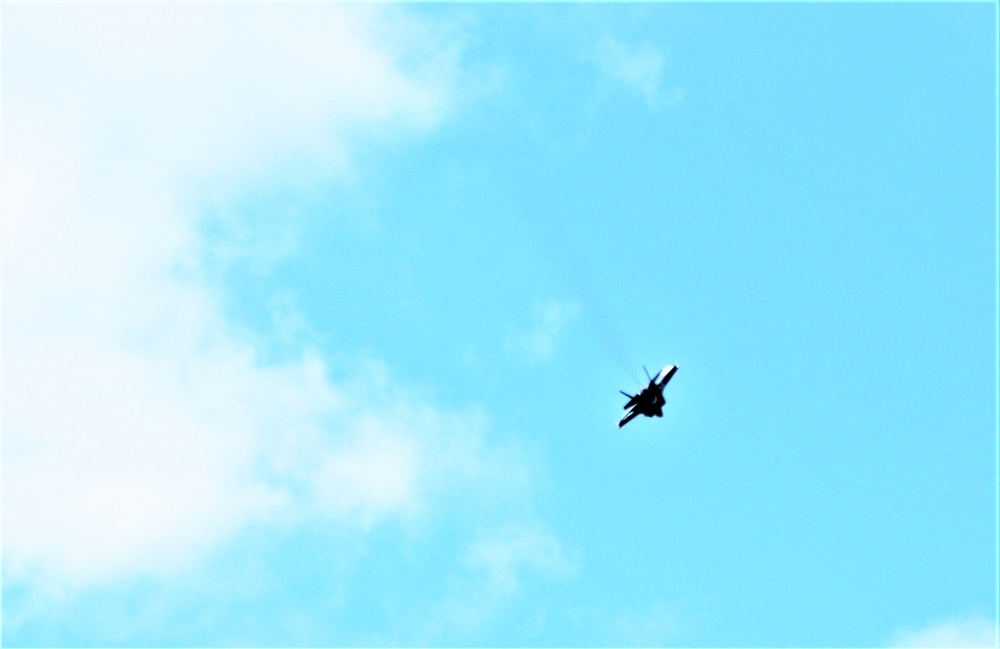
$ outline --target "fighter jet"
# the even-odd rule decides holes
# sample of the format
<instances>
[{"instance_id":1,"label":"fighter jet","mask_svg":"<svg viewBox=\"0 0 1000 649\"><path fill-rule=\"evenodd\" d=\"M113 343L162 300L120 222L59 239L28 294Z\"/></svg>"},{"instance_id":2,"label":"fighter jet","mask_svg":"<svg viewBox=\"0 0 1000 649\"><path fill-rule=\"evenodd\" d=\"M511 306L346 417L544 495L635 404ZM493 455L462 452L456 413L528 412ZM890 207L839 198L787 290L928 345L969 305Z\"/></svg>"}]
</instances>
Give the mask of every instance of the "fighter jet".
<instances>
[{"instance_id":1,"label":"fighter jet","mask_svg":"<svg viewBox=\"0 0 1000 649\"><path fill-rule=\"evenodd\" d=\"M639 415L662 417L662 408L665 403L662 391L679 367L675 365L663 369L653 377L649 377L648 370L644 369L649 380L649 385L636 395L631 395L623 391L620 392L630 399L624 408L628 411L618 424L619 429Z\"/></svg>"}]
</instances>

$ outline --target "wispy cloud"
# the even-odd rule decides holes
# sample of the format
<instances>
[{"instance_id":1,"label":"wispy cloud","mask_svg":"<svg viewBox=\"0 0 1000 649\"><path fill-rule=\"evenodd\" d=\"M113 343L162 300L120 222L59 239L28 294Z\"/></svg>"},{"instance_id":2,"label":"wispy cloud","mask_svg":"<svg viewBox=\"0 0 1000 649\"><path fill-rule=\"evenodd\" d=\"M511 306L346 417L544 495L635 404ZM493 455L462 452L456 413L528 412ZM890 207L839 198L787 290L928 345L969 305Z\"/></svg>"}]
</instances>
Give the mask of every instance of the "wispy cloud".
<instances>
[{"instance_id":1,"label":"wispy cloud","mask_svg":"<svg viewBox=\"0 0 1000 649\"><path fill-rule=\"evenodd\" d=\"M969 616L967 617L953 617L943 621L933 623L923 628L914 630L903 630L896 633L891 645L893 647L913 647L958 649L963 648L980 648L995 647L1000 637L1000 631L996 621L980 616Z\"/></svg>"},{"instance_id":2,"label":"wispy cloud","mask_svg":"<svg viewBox=\"0 0 1000 649\"><path fill-rule=\"evenodd\" d=\"M627 612L618 616L613 626L614 637L610 639L612 644L628 646L664 646L677 640L680 627L680 618L677 612L661 603L656 603L647 609Z\"/></svg>"},{"instance_id":3,"label":"wispy cloud","mask_svg":"<svg viewBox=\"0 0 1000 649\"><path fill-rule=\"evenodd\" d=\"M445 637L476 639L483 628L501 617L505 608L517 595L525 576L540 574L553 578L565 578L577 572L577 562L555 536L536 523L509 523L498 528L482 531L466 549L464 557L464 571L452 579L447 597L431 606L430 613L418 634L418 642L432 644Z\"/></svg>"},{"instance_id":4,"label":"wispy cloud","mask_svg":"<svg viewBox=\"0 0 1000 649\"><path fill-rule=\"evenodd\" d=\"M4 288L4 567L6 579L56 591L137 575L182 570L253 522L323 518L362 531L388 518L419 517L442 498L497 489L518 494L525 469L515 455L485 442L488 425L480 413L442 409L390 380L389 371L377 362L342 368L336 382L325 359L300 340L294 358L265 363L255 335L227 320L217 288L206 277L196 198L231 190L304 157L317 178L344 179L360 136L397 137L432 128L446 118L457 89L458 49L404 12L382 7L249 5L24 5L5 9L4 31L3 252ZM301 323L282 330L291 346Z\"/></svg>"},{"instance_id":5,"label":"wispy cloud","mask_svg":"<svg viewBox=\"0 0 1000 649\"><path fill-rule=\"evenodd\" d=\"M574 320L579 311L578 305L571 301L548 300L536 303L534 307L535 324L531 330L514 334L509 337L506 346L508 350L516 351L526 360L531 363L542 363L551 359L566 326Z\"/></svg>"},{"instance_id":6,"label":"wispy cloud","mask_svg":"<svg viewBox=\"0 0 1000 649\"><path fill-rule=\"evenodd\" d=\"M655 47L648 43L636 45L625 44L611 37L606 37L597 42L591 55L600 70L624 86L627 91L641 98L649 110L656 111L679 103L684 97L683 89L678 86L666 86L663 73L666 62L665 56Z\"/></svg>"},{"instance_id":7,"label":"wispy cloud","mask_svg":"<svg viewBox=\"0 0 1000 649\"><path fill-rule=\"evenodd\" d=\"M566 557L560 544L556 538L538 525L508 525L489 534L482 533L469 547L466 554L466 563L472 570L484 574L494 590L501 594L511 594L519 588L519 574L525 567L561 574L572 573L575 565Z\"/></svg>"}]
</instances>

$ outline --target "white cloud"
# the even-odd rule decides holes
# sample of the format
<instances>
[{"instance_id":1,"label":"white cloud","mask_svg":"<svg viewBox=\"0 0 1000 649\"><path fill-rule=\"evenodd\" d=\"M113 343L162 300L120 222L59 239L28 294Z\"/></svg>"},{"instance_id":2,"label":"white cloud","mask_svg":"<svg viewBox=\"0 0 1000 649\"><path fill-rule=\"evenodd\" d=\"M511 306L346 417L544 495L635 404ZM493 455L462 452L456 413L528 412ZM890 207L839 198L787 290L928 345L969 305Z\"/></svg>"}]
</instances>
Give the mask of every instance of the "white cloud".
<instances>
[{"instance_id":1,"label":"white cloud","mask_svg":"<svg viewBox=\"0 0 1000 649\"><path fill-rule=\"evenodd\" d=\"M448 594L443 600L432 605L430 614L418 642L434 644L447 630L449 638L456 632L459 638L476 639L475 632L501 616L505 608L517 595L526 574L541 574L558 577L566 577L576 572L578 564L564 549L556 537L537 524L523 523L509 523L501 527L484 531L467 547L464 557L466 572L452 581Z\"/></svg>"},{"instance_id":2,"label":"white cloud","mask_svg":"<svg viewBox=\"0 0 1000 649\"><path fill-rule=\"evenodd\" d=\"M446 43L433 47L435 36L389 12L361 7L178 5L67 6L13 7L5 18L5 47L14 63L5 74L5 86L16 99L16 107L56 119L59 136L96 141L106 154L127 156L129 167L144 162L173 177L245 174L291 154L316 153L330 167L346 165L345 124L379 133L387 128L425 128L437 124L445 115L457 52ZM407 75L398 62L415 49L423 60L417 75ZM393 51L387 44L394 36L403 42ZM386 35L390 17L397 31Z\"/></svg>"},{"instance_id":3,"label":"white cloud","mask_svg":"<svg viewBox=\"0 0 1000 649\"><path fill-rule=\"evenodd\" d=\"M980 616L953 617L941 622L933 623L922 629L901 631L896 633L891 647L913 647L958 649L959 648L979 648L996 647L1000 636L1000 631L996 621Z\"/></svg>"},{"instance_id":4,"label":"white cloud","mask_svg":"<svg viewBox=\"0 0 1000 649\"><path fill-rule=\"evenodd\" d=\"M446 117L455 92L458 48L429 27L392 8L313 5L124 5L16 5L4 9L3 270L3 426L4 560L6 577L59 588L179 569L255 520L323 515L362 530L390 516L419 516L441 492L522 491L525 467L510 452L486 444L484 419L478 413L444 412L388 380L378 364L354 369L349 380L333 382L322 358L305 348L294 361L263 364L253 335L227 321L203 272L195 197L233 190L304 155L318 177L345 177L357 138L409 133L433 127ZM301 323L283 332L293 338Z\"/></svg>"},{"instance_id":5,"label":"white cloud","mask_svg":"<svg viewBox=\"0 0 1000 649\"><path fill-rule=\"evenodd\" d=\"M665 87L663 79L663 69L665 65L665 58L661 52L651 45L646 43L634 47L624 44L613 38L607 37L598 42L591 56L603 72L622 84L628 91L641 97L645 102L649 110L656 111L679 103L683 98L683 89L677 86Z\"/></svg>"},{"instance_id":6,"label":"white cloud","mask_svg":"<svg viewBox=\"0 0 1000 649\"><path fill-rule=\"evenodd\" d=\"M579 306L575 302L550 300L535 304L534 310L537 323L531 331L514 335L509 338L506 347L510 350L517 350L528 361L532 363L540 363L550 360L553 354L565 327L575 318L579 311Z\"/></svg>"},{"instance_id":7,"label":"white cloud","mask_svg":"<svg viewBox=\"0 0 1000 649\"><path fill-rule=\"evenodd\" d=\"M556 538L537 525L509 525L490 534L483 534L468 548L465 559L467 565L475 571L484 573L493 589L503 595L513 594L519 587L519 572L526 567L561 574L568 574L574 570L573 563L568 560Z\"/></svg>"},{"instance_id":8,"label":"white cloud","mask_svg":"<svg viewBox=\"0 0 1000 649\"><path fill-rule=\"evenodd\" d=\"M664 646L677 640L681 624L679 615L670 608L661 603L657 603L646 609L623 613L617 617L613 626L615 635L611 640L611 645L636 646Z\"/></svg>"},{"instance_id":9,"label":"white cloud","mask_svg":"<svg viewBox=\"0 0 1000 649\"><path fill-rule=\"evenodd\" d=\"M360 512L365 524L369 525L372 519L381 513L407 509L413 506L417 477L418 452L414 438L379 429L381 421L366 421L359 440L352 447L325 456L315 478L318 500L327 508L342 514Z\"/></svg>"}]
</instances>

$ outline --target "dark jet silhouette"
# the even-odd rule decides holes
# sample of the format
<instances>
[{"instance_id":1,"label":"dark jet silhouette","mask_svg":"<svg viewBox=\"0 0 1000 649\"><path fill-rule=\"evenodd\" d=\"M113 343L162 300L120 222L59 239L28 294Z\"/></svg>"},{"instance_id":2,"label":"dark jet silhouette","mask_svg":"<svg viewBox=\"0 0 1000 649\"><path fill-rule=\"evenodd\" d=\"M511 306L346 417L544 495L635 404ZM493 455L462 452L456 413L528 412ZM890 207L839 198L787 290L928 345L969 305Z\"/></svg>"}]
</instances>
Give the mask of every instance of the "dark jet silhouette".
<instances>
[{"instance_id":1,"label":"dark jet silhouette","mask_svg":"<svg viewBox=\"0 0 1000 649\"><path fill-rule=\"evenodd\" d=\"M662 408L665 403L662 391L679 367L675 365L658 372L656 376L650 378L648 372L644 367L649 383L638 395L630 395L622 390L621 393L630 399L624 407L628 411L618 424L619 429L639 415L662 417Z\"/></svg>"}]
</instances>

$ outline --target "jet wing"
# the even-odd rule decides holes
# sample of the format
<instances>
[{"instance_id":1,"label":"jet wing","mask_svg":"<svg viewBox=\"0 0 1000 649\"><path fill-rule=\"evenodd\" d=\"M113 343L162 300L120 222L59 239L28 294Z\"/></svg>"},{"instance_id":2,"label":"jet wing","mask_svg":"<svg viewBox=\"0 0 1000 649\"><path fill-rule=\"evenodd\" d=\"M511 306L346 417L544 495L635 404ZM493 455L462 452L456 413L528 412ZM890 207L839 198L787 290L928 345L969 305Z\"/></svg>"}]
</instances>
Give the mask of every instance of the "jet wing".
<instances>
[{"instance_id":1,"label":"jet wing","mask_svg":"<svg viewBox=\"0 0 1000 649\"><path fill-rule=\"evenodd\" d=\"M637 403L639 399L639 395L630 395L622 391L619 391L625 396L629 397L629 401L622 407L625 409L629 409Z\"/></svg>"},{"instance_id":2,"label":"jet wing","mask_svg":"<svg viewBox=\"0 0 1000 649\"><path fill-rule=\"evenodd\" d=\"M662 390L676 372L679 366L675 365L660 371L658 375L663 374L662 380L658 381L658 387Z\"/></svg>"},{"instance_id":3,"label":"jet wing","mask_svg":"<svg viewBox=\"0 0 1000 649\"><path fill-rule=\"evenodd\" d=\"M637 410L631 410L621 419L618 425L618 429L622 427L640 414Z\"/></svg>"}]
</instances>

